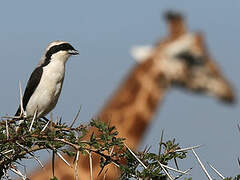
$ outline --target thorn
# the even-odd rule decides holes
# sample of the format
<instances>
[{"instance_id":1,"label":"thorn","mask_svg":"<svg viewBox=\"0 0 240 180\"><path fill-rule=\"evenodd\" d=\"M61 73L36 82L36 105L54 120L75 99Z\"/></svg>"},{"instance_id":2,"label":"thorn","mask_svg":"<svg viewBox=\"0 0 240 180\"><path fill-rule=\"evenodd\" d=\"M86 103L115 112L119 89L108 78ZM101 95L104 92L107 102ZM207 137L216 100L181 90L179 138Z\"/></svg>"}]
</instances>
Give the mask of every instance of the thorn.
<instances>
[{"instance_id":1,"label":"thorn","mask_svg":"<svg viewBox=\"0 0 240 180\"><path fill-rule=\"evenodd\" d=\"M159 145L159 150L158 154L160 157L161 153L162 146L163 138L164 130L162 130L161 137Z\"/></svg>"},{"instance_id":2,"label":"thorn","mask_svg":"<svg viewBox=\"0 0 240 180\"><path fill-rule=\"evenodd\" d=\"M177 169L179 170L178 163L177 164L177 159L175 158L174 157L174 161Z\"/></svg>"},{"instance_id":3,"label":"thorn","mask_svg":"<svg viewBox=\"0 0 240 180\"><path fill-rule=\"evenodd\" d=\"M81 110L81 105L74 119L73 120L73 121L70 126L71 129L72 127L78 118Z\"/></svg>"},{"instance_id":4,"label":"thorn","mask_svg":"<svg viewBox=\"0 0 240 180\"><path fill-rule=\"evenodd\" d=\"M56 154L70 167L71 167L70 163L64 158L63 157L56 149Z\"/></svg>"},{"instance_id":5,"label":"thorn","mask_svg":"<svg viewBox=\"0 0 240 180\"><path fill-rule=\"evenodd\" d=\"M108 169L106 169L106 171L104 173L103 180L106 180L106 177Z\"/></svg>"},{"instance_id":6,"label":"thorn","mask_svg":"<svg viewBox=\"0 0 240 180\"><path fill-rule=\"evenodd\" d=\"M116 167L120 168L120 167L117 163L113 162L112 162Z\"/></svg>"},{"instance_id":7,"label":"thorn","mask_svg":"<svg viewBox=\"0 0 240 180\"><path fill-rule=\"evenodd\" d=\"M42 132L44 132L50 122L50 120L49 120L41 131Z\"/></svg>"},{"instance_id":8,"label":"thorn","mask_svg":"<svg viewBox=\"0 0 240 180\"><path fill-rule=\"evenodd\" d=\"M19 129L21 124L24 120L20 120L17 125L16 127L16 131L17 133Z\"/></svg>"},{"instance_id":9,"label":"thorn","mask_svg":"<svg viewBox=\"0 0 240 180\"><path fill-rule=\"evenodd\" d=\"M14 151L14 149L10 149L12 150L8 150L4 152L1 153L4 155Z\"/></svg>"},{"instance_id":10,"label":"thorn","mask_svg":"<svg viewBox=\"0 0 240 180\"><path fill-rule=\"evenodd\" d=\"M9 133L7 120L5 121L6 123L6 129L7 141L9 138Z\"/></svg>"},{"instance_id":11,"label":"thorn","mask_svg":"<svg viewBox=\"0 0 240 180\"><path fill-rule=\"evenodd\" d=\"M240 133L240 125L238 123L237 126Z\"/></svg>"},{"instance_id":12,"label":"thorn","mask_svg":"<svg viewBox=\"0 0 240 180\"><path fill-rule=\"evenodd\" d=\"M2 121L4 119L15 119L20 117L18 116L11 116L5 115L7 116L3 116L1 117Z\"/></svg>"},{"instance_id":13,"label":"thorn","mask_svg":"<svg viewBox=\"0 0 240 180\"><path fill-rule=\"evenodd\" d=\"M238 157L238 164L240 167L240 159Z\"/></svg>"},{"instance_id":14,"label":"thorn","mask_svg":"<svg viewBox=\"0 0 240 180\"><path fill-rule=\"evenodd\" d=\"M128 150L138 161L146 170L147 168L141 160L137 157L133 151L131 151L131 149L124 143L125 146Z\"/></svg>"},{"instance_id":15,"label":"thorn","mask_svg":"<svg viewBox=\"0 0 240 180\"><path fill-rule=\"evenodd\" d=\"M164 167L159 161L159 163L160 165L163 170L170 180L174 180Z\"/></svg>"},{"instance_id":16,"label":"thorn","mask_svg":"<svg viewBox=\"0 0 240 180\"><path fill-rule=\"evenodd\" d=\"M55 173L54 172L55 168L54 170L55 164L55 150L51 151L53 152L52 157L52 169L53 177L55 177L54 175Z\"/></svg>"},{"instance_id":17,"label":"thorn","mask_svg":"<svg viewBox=\"0 0 240 180\"><path fill-rule=\"evenodd\" d=\"M209 163L208 164L215 172L220 178L225 179L225 177L215 168Z\"/></svg>"},{"instance_id":18,"label":"thorn","mask_svg":"<svg viewBox=\"0 0 240 180\"><path fill-rule=\"evenodd\" d=\"M143 151L143 153L146 153L148 149L148 145L146 145Z\"/></svg>"},{"instance_id":19,"label":"thorn","mask_svg":"<svg viewBox=\"0 0 240 180\"><path fill-rule=\"evenodd\" d=\"M44 168L44 166L40 160L35 156L33 156L35 155L31 153L30 155L36 160L41 167L42 168Z\"/></svg>"},{"instance_id":20,"label":"thorn","mask_svg":"<svg viewBox=\"0 0 240 180\"><path fill-rule=\"evenodd\" d=\"M112 155L114 148L114 146L113 146L110 152L110 157Z\"/></svg>"},{"instance_id":21,"label":"thorn","mask_svg":"<svg viewBox=\"0 0 240 180\"><path fill-rule=\"evenodd\" d=\"M19 87L20 101L20 110L21 108L20 114L20 118L23 114L24 116L23 102L23 98L21 85L21 81L19 79Z\"/></svg>"},{"instance_id":22,"label":"thorn","mask_svg":"<svg viewBox=\"0 0 240 180\"><path fill-rule=\"evenodd\" d=\"M75 162L75 167L74 168L75 180L78 180L78 162L80 150L79 152L78 150L76 155Z\"/></svg>"},{"instance_id":23,"label":"thorn","mask_svg":"<svg viewBox=\"0 0 240 180\"><path fill-rule=\"evenodd\" d=\"M37 107L34 113L34 115L32 119L31 124L29 128L29 131L30 133L34 122L36 118L37 112Z\"/></svg>"},{"instance_id":24,"label":"thorn","mask_svg":"<svg viewBox=\"0 0 240 180\"><path fill-rule=\"evenodd\" d=\"M90 152L86 151L89 155L90 171L90 179L93 180L93 172L92 161L92 157Z\"/></svg>"},{"instance_id":25,"label":"thorn","mask_svg":"<svg viewBox=\"0 0 240 180\"><path fill-rule=\"evenodd\" d=\"M62 117L60 117L58 124L61 125L62 123Z\"/></svg>"},{"instance_id":26,"label":"thorn","mask_svg":"<svg viewBox=\"0 0 240 180\"><path fill-rule=\"evenodd\" d=\"M29 154L39 163L42 168L44 167L40 160L32 153L28 151L28 149L19 143L17 141L16 144L20 146L22 148L27 152L29 153L27 154ZM24 165L24 167L25 167L25 166Z\"/></svg>"},{"instance_id":27,"label":"thorn","mask_svg":"<svg viewBox=\"0 0 240 180\"><path fill-rule=\"evenodd\" d=\"M19 176L24 180L26 180L26 177L14 166L12 164L10 170Z\"/></svg>"},{"instance_id":28,"label":"thorn","mask_svg":"<svg viewBox=\"0 0 240 180\"><path fill-rule=\"evenodd\" d=\"M191 149L199 164L204 172L208 178L210 180L212 180L211 176L209 174L204 166L200 160L200 159L194 150L195 149Z\"/></svg>"},{"instance_id":29,"label":"thorn","mask_svg":"<svg viewBox=\"0 0 240 180\"><path fill-rule=\"evenodd\" d=\"M190 168L185 171L183 172L187 174L188 174L189 171L193 169L193 168L194 167ZM183 174L179 174L181 175L175 177L175 180L181 177Z\"/></svg>"},{"instance_id":30,"label":"thorn","mask_svg":"<svg viewBox=\"0 0 240 180\"><path fill-rule=\"evenodd\" d=\"M203 145L198 145L194 146L181 149L178 149L174 151L176 152L180 152L194 149L201 147Z\"/></svg>"},{"instance_id":31,"label":"thorn","mask_svg":"<svg viewBox=\"0 0 240 180\"><path fill-rule=\"evenodd\" d=\"M57 125L58 125L59 119L57 116L55 123Z\"/></svg>"},{"instance_id":32,"label":"thorn","mask_svg":"<svg viewBox=\"0 0 240 180\"><path fill-rule=\"evenodd\" d=\"M146 153L148 153L152 147L153 146L149 146L146 150Z\"/></svg>"},{"instance_id":33,"label":"thorn","mask_svg":"<svg viewBox=\"0 0 240 180\"><path fill-rule=\"evenodd\" d=\"M188 174L187 173L186 171L182 171L168 166L163 164L162 164L158 161L159 164L163 166L163 167L176 172L180 173L184 175Z\"/></svg>"}]
</instances>

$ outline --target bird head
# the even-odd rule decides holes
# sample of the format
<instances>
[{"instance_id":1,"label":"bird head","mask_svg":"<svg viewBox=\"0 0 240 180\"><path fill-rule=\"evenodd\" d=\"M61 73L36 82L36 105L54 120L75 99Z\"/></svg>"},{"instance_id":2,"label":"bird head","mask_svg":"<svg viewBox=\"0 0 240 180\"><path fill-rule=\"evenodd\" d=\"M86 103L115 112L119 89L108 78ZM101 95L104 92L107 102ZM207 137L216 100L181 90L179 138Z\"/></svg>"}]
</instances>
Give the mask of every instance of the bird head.
<instances>
[{"instance_id":1,"label":"bird head","mask_svg":"<svg viewBox=\"0 0 240 180\"><path fill-rule=\"evenodd\" d=\"M71 55L77 55L80 53L75 49L74 49L72 45L67 42L63 41L52 41L47 47L44 54L39 63L38 66L45 66L51 62L51 61L56 60L62 61L63 63L67 63L66 62Z\"/></svg>"}]
</instances>

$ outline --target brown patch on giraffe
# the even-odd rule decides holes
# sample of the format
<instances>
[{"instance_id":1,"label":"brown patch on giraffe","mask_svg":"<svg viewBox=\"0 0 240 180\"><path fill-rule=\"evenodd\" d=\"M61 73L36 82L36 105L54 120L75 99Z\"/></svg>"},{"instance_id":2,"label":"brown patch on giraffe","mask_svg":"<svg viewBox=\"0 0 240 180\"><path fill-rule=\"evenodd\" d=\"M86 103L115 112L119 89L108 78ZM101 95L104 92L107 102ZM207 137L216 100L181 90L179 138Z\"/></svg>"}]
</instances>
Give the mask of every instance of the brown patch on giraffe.
<instances>
[{"instance_id":1,"label":"brown patch on giraffe","mask_svg":"<svg viewBox=\"0 0 240 180\"><path fill-rule=\"evenodd\" d=\"M142 74L141 70L142 72L143 70L145 74L149 69L151 69L153 65L153 59L154 58L150 57L147 59L142 63L138 66L139 69Z\"/></svg>"},{"instance_id":2,"label":"brown patch on giraffe","mask_svg":"<svg viewBox=\"0 0 240 180\"><path fill-rule=\"evenodd\" d=\"M216 75L217 76L221 76L220 68L219 68L215 62L210 56L208 52L206 44L204 43L203 34L204 33L199 32L195 34L197 35L196 36L195 45L199 52L203 51L202 54L205 54L205 58L207 63L206 64L207 68L209 68L211 73Z\"/></svg>"},{"instance_id":3,"label":"brown patch on giraffe","mask_svg":"<svg viewBox=\"0 0 240 180\"><path fill-rule=\"evenodd\" d=\"M61 177L61 180L71 180L72 179L73 180L74 178L73 174L63 174L65 175Z\"/></svg>"},{"instance_id":4,"label":"brown patch on giraffe","mask_svg":"<svg viewBox=\"0 0 240 180\"><path fill-rule=\"evenodd\" d=\"M165 89L168 85L169 83L166 78L164 74L160 72L157 76L154 77L154 84L156 84L158 88L163 89L164 88Z\"/></svg>"},{"instance_id":5,"label":"brown patch on giraffe","mask_svg":"<svg viewBox=\"0 0 240 180\"><path fill-rule=\"evenodd\" d=\"M79 163L80 168L83 168L85 172L86 171L90 171L89 160L89 156L87 155L83 156L82 155L81 161ZM99 156L95 155L97 154L92 154L92 165L93 169L97 167L95 166L98 166L100 161L98 160L100 159ZM84 164L84 166L81 165Z\"/></svg>"},{"instance_id":6,"label":"brown patch on giraffe","mask_svg":"<svg viewBox=\"0 0 240 180\"><path fill-rule=\"evenodd\" d=\"M133 121L137 122L131 126L128 131L128 133L131 138L138 139L138 141L140 140L148 124L147 120L144 117L144 116L139 113L137 113L135 117L135 120Z\"/></svg>"},{"instance_id":7,"label":"brown patch on giraffe","mask_svg":"<svg viewBox=\"0 0 240 180\"><path fill-rule=\"evenodd\" d=\"M85 170L83 171L89 171L90 167L89 169L89 158L86 154L85 156L82 155L81 159L78 165L82 168ZM81 165L84 164L84 166Z\"/></svg>"},{"instance_id":8,"label":"brown patch on giraffe","mask_svg":"<svg viewBox=\"0 0 240 180\"><path fill-rule=\"evenodd\" d=\"M153 94L149 94L147 98L147 104L149 108L149 109L152 113L156 108L158 104L158 99L153 96Z\"/></svg>"},{"instance_id":9,"label":"brown patch on giraffe","mask_svg":"<svg viewBox=\"0 0 240 180\"><path fill-rule=\"evenodd\" d=\"M100 156L95 154L92 154L92 165L93 169L100 165Z\"/></svg>"},{"instance_id":10,"label":"brown patch on giraffe","mask_svg":"<svg viewBox=\"0 0 240 180\"><path fill-rule=\"evenodd\" d=\"M209 60L211 61L208 61L207 65L211 72L215 74L215 76L222 76L220 70L218 69L220 69L217 65L213 60Z\"/></svg>"},{"instance_id":11,"label":"brown patch on giraffe","mask_svg":"<svg viewBox=\"0 0 240 180\"><path fill-rule=\"evenodd\" d=\"M134 102L136 98L137 94L137 93L141 87L140 82L139 84L138 80L131 76L127 81L128 82L124 85L128 88L128 91L122 93L121 96L122 96L121 98L117 98L117 100L113 101L112 104L112 108L117 109L119 109L123 107L127 107L125 106L128 105Z\"/></svg>"},{"instance_id":12,"label":"brown patch on giraffe","mask_svg":"<svg viewBox=\"0 0 240 180\"><path fill-rule=\"evenodd\" d=\"M126 79L125 83L121 85L122 87L117 93L116 92L117 96L115 96L109 104L109 105L104 108L104 109L108 109L111 108L111 112L113 109L117 109L118 110L131 104L134 102L137 96L139 89L141 89L141 84L138 79L144 74L146 74L149 69L151 69L151 68L153 64L153 60L154 59L150 58L149 59L140 64L134 68L132 70L128 77L130 78ZM119 97L118 93L119 94L121 95Z\"/></svg>"}]
</instances>

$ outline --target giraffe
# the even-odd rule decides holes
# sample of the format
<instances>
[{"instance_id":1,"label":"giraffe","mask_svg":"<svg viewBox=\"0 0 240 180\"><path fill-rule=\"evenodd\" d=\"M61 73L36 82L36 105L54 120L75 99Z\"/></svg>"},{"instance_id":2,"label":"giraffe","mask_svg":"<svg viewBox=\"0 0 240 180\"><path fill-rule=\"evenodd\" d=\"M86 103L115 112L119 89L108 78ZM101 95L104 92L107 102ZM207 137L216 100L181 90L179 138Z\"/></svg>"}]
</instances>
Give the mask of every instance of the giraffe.
<instances>
[{"instance_id":1,"label":"giraffe","mask_svg":"<svg viewBox=\"0 0 240 180\"><path fill-rule=\"evenodd\" d=\"M152 122L152 119L160 103L163 99L166 92L172 87L179 87L200 94L209 94L222 101L228 103L233 103L235 99L232 87L222 74L220 69L207 51L202 34L198 32L196 33L188 32L182 15L175 12L167 12L165 18L168 25L169 33L167 37L161 41L157 42L154 48L150 50L140 62L134 66L126 78L102 109L97 115L103 122L109 122L117 128L120 137L126 138L126 143L131 149L135 150L138 146L148 125ZM61 180L65 180L74 179L74 170L66 166L59 158L55 163L55 175ZM78 172L80 179L90 179L89 161L87 156L80 157ZM29 178L35 180L42 179L49 179L52 175L50 161L45 167L44 171L34 172ZM93 155L93 169L94 179L102 179L102 176L97 177L99 170L99 157ZM106 167L109 168L106 179L116 179L118 171L111 167ZM70 162L72 160L66 157Z\"/></svg>"}]
</instances>

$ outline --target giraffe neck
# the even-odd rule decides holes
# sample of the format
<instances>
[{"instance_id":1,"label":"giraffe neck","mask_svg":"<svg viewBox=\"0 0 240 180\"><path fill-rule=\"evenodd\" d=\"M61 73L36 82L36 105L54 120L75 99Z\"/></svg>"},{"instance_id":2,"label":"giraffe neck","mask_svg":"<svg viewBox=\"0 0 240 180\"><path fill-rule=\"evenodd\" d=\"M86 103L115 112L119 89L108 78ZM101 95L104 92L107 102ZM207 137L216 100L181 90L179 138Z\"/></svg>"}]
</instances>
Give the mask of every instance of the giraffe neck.
<instances>
[{"instance_id":1,"label":"giraffe neck","mask_svg":"<svg viewBox=\"0 0 240 180\"><path fill-rule=\"evenodd\" d=\"M146 61L134 67L127 78L109 101L98 115L103 122L109 122L116 127L120 137L126 138L126 142L131 148L136 149L138 146L146 129L151 122L151 121L159 103L163 99L164 95L168 88L169 84L166 79L163 73L159 73L155 74L152 70L153 60L146 60Z\"/></svg>"},{"instance_id":2,"label":"giraffe neck","mask_svg":"<svg viewBox=\"0 0 240 180\"><path fill-rule=\"evenodd\" d=\"M165 77L163 73L154 73L153 68L153 60L149 59L135 66L130 73L110 99L105 105L102 110L98 113L97 118L107 123L109 122L116 127L120 137L126 138L126 142L131 149L136 149L140 143L141 139L144 134L145 130L151 122L153 116L157 109L157 107L163 98L166 91L168 90L169 84ZM71 179L75 173L69 167L67 171L65 164L59 159L55 163L56 166L55 171L56 175L61 179ZM81 157L79 160L79 173L81 173L83 179L89 178L89 161L88 157ZM43 174L39 171L32 174L31 179L44 179L51 177L51 165L50 161L47 165L47 169L48 173ZM97 175L100 169L98 168L99 162L99 157L95 155L92 155L94 161L93 166L94 172L94 176ZM114 171L111 170L108 174L108 179L112 179L117 176L116 170ZM89 129L90 133L84 138L88 139L94 129ZM59 167L64 167L64 171L62 168ZM67 159L69 157L64 157Z\"/></svg>"}]
</instances>

